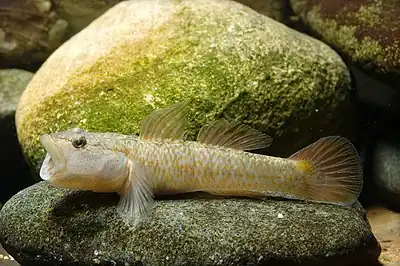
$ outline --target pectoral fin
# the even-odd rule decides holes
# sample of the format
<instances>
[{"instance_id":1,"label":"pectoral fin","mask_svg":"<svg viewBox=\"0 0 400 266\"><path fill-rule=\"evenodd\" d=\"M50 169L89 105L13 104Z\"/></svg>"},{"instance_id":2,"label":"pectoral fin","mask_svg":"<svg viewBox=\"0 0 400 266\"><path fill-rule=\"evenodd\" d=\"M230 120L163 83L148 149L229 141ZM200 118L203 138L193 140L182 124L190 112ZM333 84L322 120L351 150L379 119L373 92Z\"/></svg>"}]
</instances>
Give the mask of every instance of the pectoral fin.
<instances>
[{"instance_id":1,"label":"pectoral fin","mask_svg":"<svg viewBox=\"0 0 400 266\"><path fill-rule=\"evenodd\" d=\"M120 201L118 205L118 211L126 218L131 221L138 222L142 218L146 217L149 213L153 204L153 195L150 182L145 172L145 169L137 163L131 162L130 165L129 179L127 182L125 187L119 192L120 196Z\"/></svg>"}]
</instances>

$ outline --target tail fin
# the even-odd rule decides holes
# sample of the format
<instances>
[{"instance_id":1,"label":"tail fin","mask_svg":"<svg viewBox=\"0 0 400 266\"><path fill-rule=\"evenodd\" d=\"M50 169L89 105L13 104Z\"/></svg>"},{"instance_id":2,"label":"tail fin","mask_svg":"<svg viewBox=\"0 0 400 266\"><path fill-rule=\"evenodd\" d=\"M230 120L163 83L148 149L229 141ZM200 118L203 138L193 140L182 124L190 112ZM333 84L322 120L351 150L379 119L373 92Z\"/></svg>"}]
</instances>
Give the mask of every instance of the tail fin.
<instances>
[{"instance_id":1,"label":"tail fin","mask_svg":"<svg viewBox=\"0 0 400 266\"><path fill-rule=\"evenodd\" d=\"M351 204L356 201L362 189L363 179L362 170L357 151L350 141L345 138L336 136L325 137L306 147L289 157L291 159L297 160L297 167L306 174L306 191L305 197L312 201L333 203L343 205Z\"/></svg>"}]
</instances>

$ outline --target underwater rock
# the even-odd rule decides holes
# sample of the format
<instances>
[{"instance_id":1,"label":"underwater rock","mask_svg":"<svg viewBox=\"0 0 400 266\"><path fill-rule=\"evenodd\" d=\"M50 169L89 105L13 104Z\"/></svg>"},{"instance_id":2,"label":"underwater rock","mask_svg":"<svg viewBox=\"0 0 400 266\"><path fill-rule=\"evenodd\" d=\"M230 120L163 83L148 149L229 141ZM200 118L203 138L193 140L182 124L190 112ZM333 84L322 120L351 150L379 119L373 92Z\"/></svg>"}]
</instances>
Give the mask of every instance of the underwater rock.
<instances>
[{"instance_id":1,"label":"underwater rock","mask_svg":"<svg viewBox=\"0 0 400 266\"><path fill-rule=\"evenodd\" d=\"M193 140L201 126L223 116L239 121L272 136L275 142L267 149L269 155L288 156L323 136L334 134L345 136L354 141L357 129L354 121L350 87L350 75L346 66L337 53L324 43L296 31L237 2L208 0L162 1L125 1L117 4L66 42L49 57L32 79L20 100L16 116L18 136L26 156L38 172L45 153L39 142L39 135L76 127L90 131L117 132L124 134L138 133L141 119L153 110L187 99L192 99L188 116L188 138Z\"/></svg>"},{"instance_id":2,"label":"underwater rock","mask_svg":"<svg viewBox=\"0 0 400 266\"><path fill-rule=\"evenodd\" d=\"M372 157L373 176L375 184L380 188L382 197L399 207L400 207L400 143L398 139L398 133L395 137L383 139L378 139L374 145Z\"/></svg>"},{"instance_id":3,"label":"underwater rock","mask_svg":"<svg viewBox=\"0 0 400 266\"><path fill-rule=\"evenodd\" d=\"M68 30L67 37L70 37L78 32L84 28L88 25L95 19L104 13L108 9L122 0L82 0L78 1L74 0L53 0L54 8L59 16L63 19L68 22Z\"/></svg>"},{"instance_id":4,"label":"underwater rock","mask_svg":"<svg viewBox=\"0 0 400 266\"><path fill-rule=\"evenodd\" d=\"M67 22L59 18L52 8L52 4L50 0L2 0L0 3L0 13L1 17L0 24L0 60L0 67L20 67L43 62L51 52L52 52L63 42L63 38L68 26Z\"/></svg>"},{"instance_id":5,"label":"underwater rock","mask_svg":"<svg viewBox=\"0 0 400 266\"><path fill-rule=\"evenodd\" d=\"M344 207L326 204L309 203L297 201L240 199L183 198L177 199L172 198L156 200L150 217L133 228L120 219L116 209L118 198L116 194L97 193L56 188L45 182L40 182L16 194L6 203L0 213L0 241L4 248L22 265L35 265L41 263L61 265L198 265L283 265L351 265L363 265L369 261L376 261L380 253L380 246L372 233L364 211L357 201L353 207Z\"/></svg>"},{"instance_id":6,"label":"underwater rock","mask_svg":"<svg viewBox=\"0 0 400 266\"><path fill-rule=\"evenodd\" d=\"M18 101L20 97L33 75L33 73L24 70L16 69L2 69L0 72L0 145L1 149L0 156L0 169L2 169L2 173L0 179L0 201L4 202L17 192L33 183L33 179L30 177L29 170L21 150L21 148L17 137L15 123L15 114ZM15 178L17 176L20 178Z\"/></svg>"},{"instance_id":7,"label":"underwater rock","mask_svg":"<svg viewBox=\"0 0 400 266\"><path fill-rule=\"evenodd\" d=\"M24 70L18 69L1 69L0 72L0 122L8 117L12 117L13 120L17 107L18 101L26 87L33 75L33 73Z\"/></svg>"},{"instance_id":8,"label":"underwater rock","mask_svg":"<svg viewBox=\"0 0 400 266\"><path fill-rule=\"evenodd\" d=\"M369 73L373 74L378 78L398 89L398 83L400 79L400 35L400 2L397 0L389 0L385 1L377 0L363 0L359 1L337 0L333 1L329 0L316 1L312 0L291 0L292 7L295 13L300 16L304 23L308 25L315 34L327 43L334 47L347 59L356 65Z\"/></svg>"},{"instance_id":9,"label":"underwater rock","mask_svg":"<svg viewBox=\"0 0 400 266\"><path fill-rule=\"evenodd\" d=\"M236 1L250 7L260 13L280 22L286 24L290 24L289 15L289 10L290 6L289 1L285 0L234 0Z\"/></svg>"}]
</instances>

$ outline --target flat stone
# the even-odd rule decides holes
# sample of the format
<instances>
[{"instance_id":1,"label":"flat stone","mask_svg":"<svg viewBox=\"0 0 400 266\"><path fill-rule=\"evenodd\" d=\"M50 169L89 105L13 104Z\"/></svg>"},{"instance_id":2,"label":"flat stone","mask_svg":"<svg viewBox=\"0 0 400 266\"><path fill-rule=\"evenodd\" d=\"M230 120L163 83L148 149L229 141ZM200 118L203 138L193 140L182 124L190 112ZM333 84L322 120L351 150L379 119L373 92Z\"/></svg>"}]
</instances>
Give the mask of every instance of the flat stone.
<instances>
[{"instance_id":1,"label":"flat stone","mask_svg":"<svg viewBox=\"0 0 400 266\"><path fill-rule=\"evenodd\" d=\"M117 195L68 190L53 187L44 182L40 182L18 193L6 203L0 213L0 241L4 248L22 265L32 265L43 263L62 265L166 265L283 265L349 265L353 263L360 266L367 262L376 261L380 252L380 247L371 231L363 209L358 202L352 207L343 207L326 204L307 203L298 201L237 199L183 198L156 199L155 205L149 218L143 221L136 227L132 227L121 220L117 213L116 207L118 200Z\"/></svg>"}]
</instances>

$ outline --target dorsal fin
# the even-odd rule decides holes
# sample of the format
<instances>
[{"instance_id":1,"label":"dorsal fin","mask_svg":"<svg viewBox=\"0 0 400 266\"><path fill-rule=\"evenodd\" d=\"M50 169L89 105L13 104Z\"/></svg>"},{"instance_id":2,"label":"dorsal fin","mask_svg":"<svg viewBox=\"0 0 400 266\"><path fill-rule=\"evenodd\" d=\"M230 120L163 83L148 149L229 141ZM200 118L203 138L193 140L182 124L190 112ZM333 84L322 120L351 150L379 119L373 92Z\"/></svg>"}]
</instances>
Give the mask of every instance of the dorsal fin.
<instances>
[{"instance_id":1,"label":"dorsal fin","mask_svg":"<svg viewBox=\"0 0 400 266\"><path fill-rule=\"evenodd\" d=\"M179 139L183 139L185 135L185 130L187 107L190 101L186 101L174 104L169 107L156 110L152 112L143 119L141 123L140 134L140 138L145 139L169 139L174 140Z\"/></svg>"},{"instance_id":2,"label":"dorsal fin","mask_svg":"<svg viewBox=\"0 0 400 266\"><path fill-rule=\"evenodd\" d=\"M202 127L198 134L197 141L203 143L215 145L232 148L240 150L252 150L264 148L269 146L272 142L272 138L269 136L261 132L246 125L242 124L238 122L230 122L224 119L220 119Z\"/></svg>"}]
</instances>

